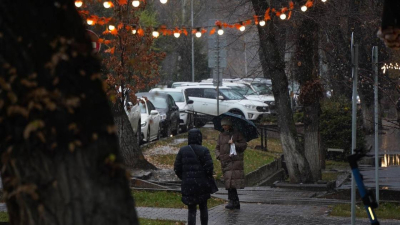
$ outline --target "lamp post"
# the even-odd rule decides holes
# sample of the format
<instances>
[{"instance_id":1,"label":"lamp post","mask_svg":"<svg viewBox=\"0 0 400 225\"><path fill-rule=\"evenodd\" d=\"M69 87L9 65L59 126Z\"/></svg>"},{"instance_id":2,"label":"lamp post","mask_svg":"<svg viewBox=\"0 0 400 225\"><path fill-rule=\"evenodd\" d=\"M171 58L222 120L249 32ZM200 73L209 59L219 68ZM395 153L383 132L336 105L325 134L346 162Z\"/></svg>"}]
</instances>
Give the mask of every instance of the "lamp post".
<instances>
[{"instance_id":1,"label":"lamp post","mask_svg":"<svg viewBox=\"0 0 400 225\"><path fill-rule=\"evenodd\" d=\"M193 32L191 32L191 36L192 52L192 82L194 82L194 37ZM193 0L191 0L191 28L193 29L194 24L193 17Z\"/></svg>"}]
</instances>

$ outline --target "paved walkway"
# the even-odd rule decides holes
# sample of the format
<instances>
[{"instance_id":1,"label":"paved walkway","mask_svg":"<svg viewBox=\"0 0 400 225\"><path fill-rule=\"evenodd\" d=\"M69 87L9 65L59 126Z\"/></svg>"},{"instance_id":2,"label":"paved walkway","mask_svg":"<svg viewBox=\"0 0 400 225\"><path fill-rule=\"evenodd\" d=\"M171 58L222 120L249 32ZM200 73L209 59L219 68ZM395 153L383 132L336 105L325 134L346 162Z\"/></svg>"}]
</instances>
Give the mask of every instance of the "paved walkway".
<instances>
[{"instance_id":1,"label":"paved walkway","mask_svg":"<svg viewBox=\"0 0 400 225\"><path fill-rule=\"evenodd\" d=\"M379 185L381 189L400 191L400 130L398 127L397 123L392 120L383 120L383 130L379 133L378 138L379 148L378 154L380 158L379 161L378 175L379 177ZM364 183L366 187L371 189L375 189L375 165L359 165L360 171L362 174L364 179ZM375 156L375 151L374 146L375 138L374 134L366 136L366 142L367 146L372 146L372 148L368 154L371 158ZM351 188L351 182L349 181L342 185L341 189L347 189Z\"/></svg>"},{"instance_id":2,"label":"paved walkway","mask_svg":"<svg viewBox=\"0 0 400 225\"><path fill-rule=\"evenodd\" d=\"M302 225L306 224L319 225L342 225L351 223L350 217L348 218L332 217L328 216L332 205L346 202L334 200L314 198L321 193L315 192L281 189L264 187L262 188L248 188L239 191L239 197L241 201L241 210L226 210L222 204L209 210L209 225L277 225ZM150 208L144 207L138 207L137 211L140 218L159 219L187 222L187 209ZM380 220L380 223L386 225L400 225L400 220ZM226 199L227 194L225 190L221 190L214 196ZM369 219L357 219L355 224L369 224ZM197 224L200 224L199 215L197 215Z\"/></svg>"}]
</instances>

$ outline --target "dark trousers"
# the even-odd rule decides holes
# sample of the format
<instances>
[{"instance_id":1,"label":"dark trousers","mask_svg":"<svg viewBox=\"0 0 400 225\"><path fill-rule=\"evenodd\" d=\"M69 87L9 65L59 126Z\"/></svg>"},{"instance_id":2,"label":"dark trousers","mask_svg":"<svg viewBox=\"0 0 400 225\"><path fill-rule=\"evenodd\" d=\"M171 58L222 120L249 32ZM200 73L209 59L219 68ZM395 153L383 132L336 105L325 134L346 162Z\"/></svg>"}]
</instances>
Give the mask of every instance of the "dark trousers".
<instances>
[{"instance_id":1,"label":"dark trousers","mask_svg":"<svg viewBox=\"0 0 400 225\"><path fill-rule=\"evenodd\" d=\"M230 189L228 189L228 199L234 201L239 201L237 190L238 189L232 188Z\"/></svg>"},{"instance_id":2,"label":"dark trousers","mask_svg":"<svg viewBox=\"0 0 400 225\"><path fill-rule=\"evenodd\" d=\"M204 202L199 204L200 216L201 225L207 225L208 223L208 216L207 201ZM197 205L193 204L195 205L188 205L188 225L195 225L196 223L196 217Z\"/></svg>"}]
</instances>

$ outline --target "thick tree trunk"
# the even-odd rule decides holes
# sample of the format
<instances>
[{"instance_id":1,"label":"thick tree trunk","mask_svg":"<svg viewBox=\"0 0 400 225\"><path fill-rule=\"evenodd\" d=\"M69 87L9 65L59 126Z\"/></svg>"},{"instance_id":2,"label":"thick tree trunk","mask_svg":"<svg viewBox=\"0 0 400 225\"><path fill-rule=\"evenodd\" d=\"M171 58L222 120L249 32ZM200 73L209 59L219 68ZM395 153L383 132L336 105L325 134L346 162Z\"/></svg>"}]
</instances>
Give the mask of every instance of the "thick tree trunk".
<instances>
[{"instance_id":1,"label":"thick tree trunk","mask_svg":"<svg viewBox=\"0 0 400 225\"><path fill-rule=\"evenodd\" d=\"M117 136L119 137L119 141L120 151L125 164L128 168L133 169L158 169L146 160L143 155L138 145L132 128L130 124L129 119L122 105L118 102L112 107L114 118L114 123L116 124L117 132Z\"/></svg>"},{"instance_id":2,"label":"thick tree trunk","mask_svg":"<svg viewBox=\"0 0 400 225\"><path fill-rule=\"evenodd\" d=\"M283 59L284 51L284 32L279 32L279 30L276 26L283 25L276 21L269 21L266 26L262 27L258 26L259 37L260 41L260 59L263 69L264 77L270 76L272 81L272 87L277 107L278 120L280 131L280 137L289 174L290 181L294 183L307 183L312 181L312 178L309 166L304 154L304 150L298 139L293 117L292 111L290 106L290 102L288 86L288 81L285 72L285 64ZM266 1L256 0L252 0L253 7L256 15L263 15L269 6Z\"/></svg>"},{"instance_id":3,"label":"thick tree trunk","mask_svg":"<svg viewBox=\"0 0 400 225\"><path fill-rule=\"evenodd\" d=\"M103 84L99 77L100 61L91 55L92 47L86 31L72 1L68 0L50 1L43 0L18 2L11 0L2 0L0 6L0 142L2 177L4 188L4 195L10 217L10 224L21 225L41 225L54 224L65 225L88 224L104 225L115 224L138 224L127 177L118 148L118 141L111 111L106 96L102 90Z\"/></svg>"},{"instance_id":4,"label":"thick tree trunk","mask_svg":"<svg viewBox=\"0 0 400 225\"><path fill-rule=\"evenodd\" d=\"M298 30L296 62L298 66L296 72L301 87L300 100L304 107L304 145L306 158L310 166L314 182L321 179L321 159L322 159L319 130L320 100L323 96L323 91L318 79L319 63L318 42L319 44L319 26L314 20L317 9L313 9L307 17L299 22L300 24Z\"/></svg>"}]
</instances>

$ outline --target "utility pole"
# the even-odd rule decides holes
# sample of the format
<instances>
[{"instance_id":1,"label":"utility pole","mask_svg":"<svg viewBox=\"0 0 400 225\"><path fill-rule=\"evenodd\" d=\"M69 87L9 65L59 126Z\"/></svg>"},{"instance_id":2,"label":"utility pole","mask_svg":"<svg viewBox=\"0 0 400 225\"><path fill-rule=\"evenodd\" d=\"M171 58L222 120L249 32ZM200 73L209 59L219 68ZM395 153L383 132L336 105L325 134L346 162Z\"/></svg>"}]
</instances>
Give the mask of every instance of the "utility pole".
<instances>
[{"instance_id":1,"label":"utility pole","mask_svg":"<svg viewBox=\"0 0 400 225\"><path fill-rule=\"evenodd\" d=\"M191 32L192 52L192 82L196 81L194 79L195 64L194 61L194 36L193 32ZM191 0L191 28L193 29L194 24L193 17L193 0Z\"/></svg>"}]
</instances>

